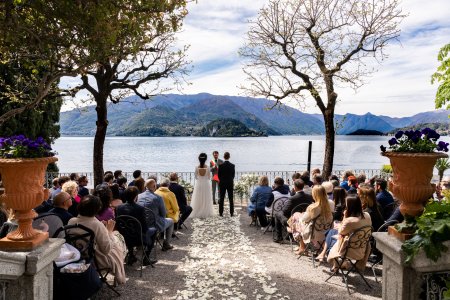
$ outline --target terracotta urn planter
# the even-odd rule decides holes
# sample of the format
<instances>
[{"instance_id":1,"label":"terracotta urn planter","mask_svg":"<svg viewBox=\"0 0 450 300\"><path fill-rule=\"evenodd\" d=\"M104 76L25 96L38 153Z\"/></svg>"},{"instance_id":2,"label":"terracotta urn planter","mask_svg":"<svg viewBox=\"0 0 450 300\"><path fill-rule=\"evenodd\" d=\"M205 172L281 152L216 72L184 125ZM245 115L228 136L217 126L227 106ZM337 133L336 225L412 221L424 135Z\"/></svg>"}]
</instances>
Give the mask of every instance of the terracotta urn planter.
<instances>
[{"instance_id":1,"label":"terracotta urn planter","mask_svg":"<svg viewBox=\"0 0 450 300\"><path fill-rule=\"evenodd\" d=\"M59 160L55 157L43 157L45 158L21 159L0 159L0 172L2 175L2 179L5 190L4 194L0 196L0 202L4 202L8 208L13 209L19 226L15 231L11 232L4 238L0 240L0 250L23 251L29 251L46 241L48 238L48 233L33 229L32 224L33 218L38 215L32 209L41 204L43 200L48 198L49 194L48 189L44 189L45 173L48 164Z\"/></svg>"},{"instance_id":2,"label":"terracotta urn planter","mask_svg":"<svg viewBox=\"0 0 450 300\"><path fill-rule=\"evenodd\" d=\"M433 175L433 169L437 159L448 157L447 154L437 152L431 153L414 153L392 152L382 152L381 155L389 158L393 171L393 179L389 183L389 189L401 203L400 210L404 216L408 215L413 217L422 215L424 209L424 205L432 196L435 190L435 185L430 183Z\"/></svg>"}]
</instances>

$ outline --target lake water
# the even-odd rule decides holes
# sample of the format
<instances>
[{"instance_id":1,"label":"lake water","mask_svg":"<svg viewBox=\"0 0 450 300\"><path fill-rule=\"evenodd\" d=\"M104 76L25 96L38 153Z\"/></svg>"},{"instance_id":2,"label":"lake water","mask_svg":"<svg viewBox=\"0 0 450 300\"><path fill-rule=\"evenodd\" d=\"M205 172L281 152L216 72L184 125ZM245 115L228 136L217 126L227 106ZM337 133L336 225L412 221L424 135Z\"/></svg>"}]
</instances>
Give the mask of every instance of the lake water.
<instances>
[{"instance_id":1,"label":"lake water","mask_svg":"<svg viewBox=\"0 0 450 300\"><path fill-rule=\"evenodd\" d=\"M325 136L271 136L269 137L235 138L172 137L108 137L105 142L104 157L104 170L113 170L120 169L126 172L131 172L136 169L151 172L192 172L198 163L197 156L202 152L207 153L210 160L212 150L218 150L221 158L225 150L231 153L230 161L236 164L236 171L297 171L306 169L307 163L308 141L312 141L312 167L322 167L324 151ZM383 164L388 164L390 160L381 156L379 147L382 143L387 146L388 137L382 136L337 136L334 165L334 170L355 169L380 169ZM53 146L58 153L60 172L92 172L93 166L92 159L93 143L94 137L60 137ZM450 141L450 137L442 137L446 142Z\"/></svg>"}]
</instances>

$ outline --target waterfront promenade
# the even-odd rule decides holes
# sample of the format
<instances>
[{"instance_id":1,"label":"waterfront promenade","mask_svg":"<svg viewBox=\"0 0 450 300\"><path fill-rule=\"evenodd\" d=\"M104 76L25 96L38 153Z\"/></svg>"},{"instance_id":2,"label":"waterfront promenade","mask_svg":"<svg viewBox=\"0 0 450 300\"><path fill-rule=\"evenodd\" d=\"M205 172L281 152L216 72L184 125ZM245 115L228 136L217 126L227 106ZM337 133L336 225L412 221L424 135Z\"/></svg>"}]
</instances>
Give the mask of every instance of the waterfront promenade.
<instances>
[{"instance_id":1,"label":"waterfront promenade","mask_svg":"<svg viewBox=\"0 0 450 300\"><path fill-rule=\"evenodd\" d=\"M140 278L137 264L125 268L129 281L118 289L122 296L118 299L293 299L381 299L381 282L377 283L370 269L366 269L366 277L373 289L368 289L360 278L353 275L349 281L352 293L348 295L345 285L339 277L332 278L328 283L324 282L328 275L328 266L324 265L314 268L309 257L297 258L291 250L289 243L283 244L272 243L272 233L263 234L260 229L249 225L250 220L246 213L245 207L237 208L238 215L232 218L226 215L222 218L217 216L206 220L188 220L187 228L178 232L179 239L173 239L174 251L162 252L159 246L156 250L158 262L154 268L146 267ZM114 295L104 287L95 299L109 299Z\"/></svg>"}]
</instances>

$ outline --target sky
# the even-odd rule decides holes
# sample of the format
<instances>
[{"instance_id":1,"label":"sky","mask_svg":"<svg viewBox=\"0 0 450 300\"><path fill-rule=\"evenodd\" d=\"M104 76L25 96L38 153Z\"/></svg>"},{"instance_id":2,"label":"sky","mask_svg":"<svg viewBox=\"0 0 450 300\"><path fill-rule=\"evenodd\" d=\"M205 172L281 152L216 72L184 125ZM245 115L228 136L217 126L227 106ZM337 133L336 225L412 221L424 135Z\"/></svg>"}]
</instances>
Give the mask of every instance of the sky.
<instances>
[{"instance_id":1,"label":"sky","mask_svg":"<svg viewBox=\"0 0 450 300\"><path fill-rule=\"evenodd\" d=\"M356 92L350 88L338 88L339 102L336 108L336 113L341 114L349 113L360 114L370 113L400 117L413 115L420 112L434 110L434 98L438 85L431 85L431 76L438 66L437 55L440 48L450 42L450 0L402 0L401 5L403 12L409 14L400 25L401 33L399 41L387 47L388 58L380 64L373 62L378 71L365 80L366 84ZM220 95L245 95L238 87L245 83L245 76L242 70L243 65L238 53L239 48L243 46L249 26L249 20L255 19L260 8L267 4L268 0L199 0L188 5L189 13L184 22L183 29L178 36L180 44L189 44L188 56L192 62L193 70L187 78L191 84L183 87L182 94L193 94L205 92ZM305 102L304 111L310 113L320 113L310 98Z\"/></svg>"}]
</instances>

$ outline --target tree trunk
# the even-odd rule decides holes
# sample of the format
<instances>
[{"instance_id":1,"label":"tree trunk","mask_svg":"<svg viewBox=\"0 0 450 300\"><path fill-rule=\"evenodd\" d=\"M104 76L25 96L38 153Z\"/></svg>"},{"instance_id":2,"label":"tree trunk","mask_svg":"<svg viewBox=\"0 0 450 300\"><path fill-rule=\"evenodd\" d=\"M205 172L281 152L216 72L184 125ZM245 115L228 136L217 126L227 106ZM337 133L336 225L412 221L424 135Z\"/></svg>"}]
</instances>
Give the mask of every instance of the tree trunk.
<instances>
[{"instance_id":1,"label":"tree trunk","mask_svg":"<svg viewBox=\"0 0 450 300\"><path fill-rule=\"evenodd\" d=\"M103 182L104 172L103 164L104 144L107 131L108 122L107 119L107 95L105 96L100 94L95 100L97 105L96 108L97 115L96 128L96 132L94 140L93 157L94 183L94 187L99 184Z\"/></svg>"},{"instance_id":2,"label":"tree trunk","mask_svg":"<svg viewBox=\"0 0 450 300\"><path fill-rule=\"evenodd\" d=\"M323 167L322 174L324 180L327 180L332 173L334 157L335 139L335 133L334 116L333 109L327 108L323 113L325 128L325 138L326 136L325 145L325 151Z\"/></svg>"}]
</instances>

